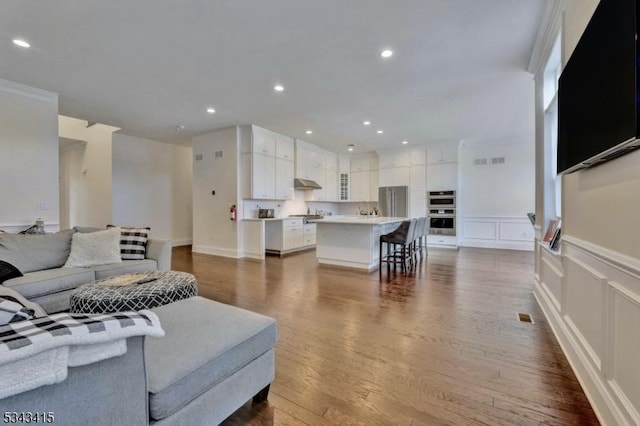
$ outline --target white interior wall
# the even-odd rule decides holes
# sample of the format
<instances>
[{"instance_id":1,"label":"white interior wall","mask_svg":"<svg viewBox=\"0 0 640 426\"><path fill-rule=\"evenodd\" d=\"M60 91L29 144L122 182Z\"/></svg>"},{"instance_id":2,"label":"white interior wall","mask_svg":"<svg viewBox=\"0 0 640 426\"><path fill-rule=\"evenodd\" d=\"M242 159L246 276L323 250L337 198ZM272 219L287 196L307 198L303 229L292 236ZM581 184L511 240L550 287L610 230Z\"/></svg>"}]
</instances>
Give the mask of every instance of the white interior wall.
<instances>
[{"instance_id":1,"label":"white interior wall","mask_svg":"<svg viewBox=\"0 0 640 426\"><path fill-rule=\"evenodd\" d=\"M471 141L463 141L460 146L458 160L460 193L458 199L458 207L462 216L520 216L526 218L526 213L534 211L535 195L535 145L532 140L526 143L510 144L475 143ZM506 159L504 164L491 164L492 158L502 158ZM488 160L486 165L477 165L473 163L477 159Z\"/></svg>"},{"instance_id":2,"label":"white interior wall","mask_svg":"<svg viewBox=\"0 0 640 426\"><path fill-rule=\"evenodd\" d=\"M192 217L191 178L192 172L191 147L170 144L114 133L113 138L112 181L112 193L113 223L125 226L150 226L153 238L172 239L175 245L191 244L192 235Z\"/></svg>"},{"instance_id":3,"label":"white interior wall","mask_svg":"<svg viewBox=\"0 0 640 426\"><path fill-rule=\"evenodd\" d=\"M637 212L640 207L640 152L636 151L598 166L562 176L562 234L561 253L553 253L540 243L537 250L535 295L594 409L602 424L640 424L640 371L637 367L637 356L640 351L640 335L637 331L640 315L640 220ZM563 63L567 61L598 4L599 0L566 0L562 17ZM542 170L544 157L544 140L540 132L543 126L538 126L538 169ZM538 196L537 212L544 212L544 197ZM537 69L538 93L543 80ZM539 124L544 120L539 106L537 119Z\"/></svg>"},{"instance_id":4,"label":"white interior wall","mask_svg":"<svg viewBox=\"0 0 640 426\"><path fill-rule=\"evenodd\" d=\"M240 197L239 158L240 153L239 128L231 127L193 138L192 144L193 148L193 251L230 257L242 257L241 221L230 221L229 214L231 205L235 205L239 208L238 219L242 218L243 203ZM216 151L222 151L223 157L215 157ZM202 160L195 160L198 156L202 156ZM214 196L211 191L216 191Z\"/></svg>"},{"instance_id":5,"label":"white interior wall","mask_svg":"<svg viewBox=\"0 0 640 426\"><path fill-rule=\"evenodd\" d=\"M458 156L458 182L457 213L458 217L457 230L458 242L459 246L530 250L534 250L534 230L526 214L535 211L535 145L532 137L531 141L520 143L489 143L485 141L478 142L466 140L460 144ZM504 164L492 164L493 158L504 158ZM476 159L487 163L480 165L475 164Z\"/></svg>"},{"instance_id":6,"label":"white interior wall","mask_svg":"<svg viewBox=\"0 0 640 426\"><path fill-rule=\"evenodd\" d=\"M59 187L60 195L60 229L68 229L72 227L71 223L77 223L78 218L75 215L82 209L78 204L80 199L85 198L80 196L81 191L84 189L82 184L83 180L83 159L86 148L86 142L82 141L73 141L61 137L59 155L60 183Z\"/></svg>"},{"instance_id":7,"label":"white interior wall","mask_svg":"<svg viewBox=\"0 0 640 426\"><path fill-rule=\"evenodd\" d=\"M0 229L13 232L21 230L35 223L37 218L43 218L48 231L59 228L58 153L58 98L56 94L25 86L0 79L0 183L0 197L2 204L0 211Z\"/></svg>"},{"instance_id":8,"label":"white interior wall","mask_svg":"<svg viewBox=\"0 0 640 426\"><path fill-rule=\"evenodd\" d=\"M97 124L87 127L87 121L59 115L58 120L59 136L65 138L86 141L86 143L73 158L80 162L69 166L81 171L80 175L74 172L70 176L80 177L78 181L71 183L76 190L74 201L69 207L70 226L105 226L112 222L112 133L119 128L101 124Z\"/></svg>"}]
</instances>

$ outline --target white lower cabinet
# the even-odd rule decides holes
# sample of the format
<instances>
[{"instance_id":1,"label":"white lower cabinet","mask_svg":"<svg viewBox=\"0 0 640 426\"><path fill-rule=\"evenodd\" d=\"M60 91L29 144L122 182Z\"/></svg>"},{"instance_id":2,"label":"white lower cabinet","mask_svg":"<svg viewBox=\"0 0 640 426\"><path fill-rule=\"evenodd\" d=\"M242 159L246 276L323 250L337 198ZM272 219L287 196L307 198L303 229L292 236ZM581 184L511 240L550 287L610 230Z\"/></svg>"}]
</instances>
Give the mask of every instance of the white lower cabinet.
<instances>
[{"instance_id":1,"label":"white lower cabinet","mask_svg":"<svg viewBox=\"0 0 640 426\"><path fill-rule=\"evenodd\" d=\"M266 221L265 226L265 248L267 253L283 254L309 248L316 244L316 224L304 224L302 218L292 218L290 219L274 220Z\"/></svg>"},{"instance_id":2,"label":"white lower cabinet","mask_svg":"<svg viewBox=\"0 0 640 426\"><path fill-rule=\"evenodd\" d=\"M316 224L314 223L303 224L303 240L304 246L311 246L316 244Z\"/></svg>"},{"instance_id":3,"label":"white lower cabinet","mask_svg":"<svg viewBox=\"0 0 640 426\"><path fill-rule=\"evenodd\" d=\"M427 237L427 245L430 246L448 248L452 248L457 249L457 237L450 235L444 235L428 234Z\"/></svg>"}]
</instances>

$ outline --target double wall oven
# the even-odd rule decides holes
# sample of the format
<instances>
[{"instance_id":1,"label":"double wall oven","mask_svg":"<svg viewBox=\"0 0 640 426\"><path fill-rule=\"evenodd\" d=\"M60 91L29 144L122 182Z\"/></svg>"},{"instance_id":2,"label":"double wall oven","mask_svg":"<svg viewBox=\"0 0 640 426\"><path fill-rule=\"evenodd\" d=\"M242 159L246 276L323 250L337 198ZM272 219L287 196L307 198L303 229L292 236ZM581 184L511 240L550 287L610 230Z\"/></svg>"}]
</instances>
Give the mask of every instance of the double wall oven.
<instances>
[{"instance_id":1,"label":"double wall oven","mask_svg":"<svg viewBox=\"0 0 640 426\"><path fill-rule=\"evenodd\" d=\"M450 191L430 191L428 194L428 215L430 223L430 233L440 235L456 235L456 192L452 190Z\"/></svg>"}]
</instances>

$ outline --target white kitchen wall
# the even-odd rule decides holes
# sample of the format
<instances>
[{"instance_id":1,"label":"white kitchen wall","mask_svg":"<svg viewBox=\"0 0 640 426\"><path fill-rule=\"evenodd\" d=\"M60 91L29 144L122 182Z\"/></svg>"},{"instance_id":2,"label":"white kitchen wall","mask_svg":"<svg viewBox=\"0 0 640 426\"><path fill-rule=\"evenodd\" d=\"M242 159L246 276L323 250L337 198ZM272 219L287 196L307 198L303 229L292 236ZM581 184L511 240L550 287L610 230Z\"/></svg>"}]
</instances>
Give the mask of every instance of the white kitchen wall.
<instances>
[{"instance_id":1,"label":"white kitchen wall","mask_svg":"<svg viewBox=\"0 0 640 426\"><path fill-rule=\"evenodd\" d=\"M457 200L458 210L458 220L457 229L459 245L463 246L530 250L534 249L534 230L525 214L535 211L535 145L532 137L531 141L520 143L475 141L465 140L460 145L458 157L459 189Z\"/></svg>"},{"instance_id":2,"label":"white kitchen wall","mask_svg":"<svg viewBox=\"0 0 640 426\"><path fill-rule=\"evenodd\" d=\"M59 226L58 155L58 95L4 80L0 80L0 183L0 198L2 202L0 210L0 229L12 232L19 231L34 223L37 218L42 218L45 222L47 230L56 230Z\"/></svg>"},{"instance_id":3,"label":"white kitchen wall","mask_svg":"<svg viewBox=\"0 0 640 426\"><path fill-rule=\"evenodd\" d=\"M112 180L112 193L113 223L125 226L149 226L153 237L172 240L175 245L191 244L192 236L192 148L184 146L166 143L115 133L113 137Z\"/></svg>"},{"instance_id":4,"label":"white kitchen wall","mask_svg":"<svg viewBox=\"0 0 640 426\"><path fill-rule=\"evenodd\" d=\"M87 121L60 115L58 119L59 131L59 137L83 141L87 143L74 148L81 151L75 153L73 157L77 162L73 164L69 162L72 158L68 158L60 165L72 167L74 171L70 173L63 171L61 172L78 179L72 183L74 190L74 195L68 208L70 226L105 226L112 222L112 133L119 128L98 123L87 128Z\"/></svg>"}]
</instances>

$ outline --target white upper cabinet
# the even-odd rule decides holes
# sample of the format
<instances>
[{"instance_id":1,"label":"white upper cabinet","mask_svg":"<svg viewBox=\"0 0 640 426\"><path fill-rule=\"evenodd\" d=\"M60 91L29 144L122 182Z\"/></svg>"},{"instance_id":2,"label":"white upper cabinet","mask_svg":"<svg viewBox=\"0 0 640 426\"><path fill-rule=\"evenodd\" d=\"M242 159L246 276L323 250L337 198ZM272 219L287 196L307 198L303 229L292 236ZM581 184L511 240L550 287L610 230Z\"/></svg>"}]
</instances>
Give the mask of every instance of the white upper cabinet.
<instances>
[{"instance_id":1,"label":"white upper cabinet","mask_svg":"<svg viewBox=\"0 0 640 426\"><path fill-rule=\"evenodd\" d=\"M351 158L351 172L367 171L371 170L372 166L372 162L370 156L355 156Z\"/></svg>"},{"instance_id":2,"label":"white upper cabinet","mask_svg":"<svg viewBox=\"0 0 640 426\"><path fill-rule=\"evenodd\" d=\"M351 160L350 155L345 154L342 154L338 155L338 164L339 172L342 173L350 173L351 169Z\"/></svg>"},{"instance_id":3,"label":"white upper cabinet","mask_svg":"<svg viewBox=\"0 0 640 426\"><path fill-rule=\"evenodd\" d=\"M293 185L294 177L294 162L280 158L275 158L275 198L285 200L294 199L294 189Z\"/></svg>"},{"instance_id":4,"label":"white upper cabinet","mask_svg":"<svg viewBox=\"0 0 640 426\"><path fill-rule=\"evenodd\" d=\"M242 126L243 164L246 182L244 192L245 198L260 199L293 199L294 161L294 148L293 139L256 126Z\"/></svg>"},{"instance_id":5,"label":"white upper cabinet","mask_svg":"<svg viewBox=\"0 0 640 426\"><path fill-rule=\"evenodd\" d=\"M336 153L331 152L327 151L326 153L325 151L325 161L326 169L330 171L337 171L338 169L338 157Z\"/></svg>"},{"instance_id":6,"label":"white upper cabinet","mask_svg":"<svg viewBox=\"0 0 640 426\"><path fill-rule=\"evenodd\" d=\"M258 199L276 199L276 158L257 153L252 154L244 154L247 155L251 155L251 198Z\"/></svg>"},{"instance_id":7,"label":"white upper cabinet","mask_svg":"<svg viewBox=\"0 0 640 426\"><path fill-rule=\"evenodd\" d=\"M281 135L277 135L275 142L275 153L276 157L293 162L295 160L294 149L294 139Z\"/></svg>"},{"instance_id":8,"label":"white upper cabinet","mask_svg":"<svg viewBox=\"0 0 640 426\"><path fill-rule=\"evenodd\" d=\"M252 144L251 151L254 153L258 153L269 156L275 156L276 150L276 139L273 133L265 129L260 128L256 126L252 126Z\"/></svg>"},{"instance_id":9,"label":"white upper cabinet","mask_svg":"<svg viewBox=\"0 0 640 426\"><path fill-rule=\"evenodd\" d=\"M445 144L429 146L427 150L427 164L452 163L457 162L458 154L458 147L457 143L447 143Z\"/></svg>"},{"instance_id":10,"label":"white upper cabinet","mask_svg":"<svg viewBox=\"0 0 640 426\"><path fill-rule=\"evenodd\" d=\"M301 140L296 140L295 147L296 156L295 169L295 177L305 179L313 179L315 164L315 160L316 152L312 145Z\"/></svg>"},{"instance_id":11,"label":"white upper cabinet","mask_svg":"<svg viewBox=\"0 0 640 426\"><path fill-rule=\"evenodd\" d=\"M411 166L410 171L410 186L412 191L417 190L425 191L426 187L426 167L423 163L423 165L415 165Z\"/></svg>"},{"instance_id":12,"label":"white upper cabinet","mask_svg":"<svg viewBox=\"0 0 640 426\"><path fill-rule=\"evenodd\" d=\"M456 190L458 182L458 167L457 163L444 163L440 164L431 164L427 165L427 190L431 191L436 190Z\"/></svg>"},{"instance_id":13,"label":"white upper cabinet","mask_svg":"<svg viewBox=\"0 0 640 426\"><path fill-rule=\"evenodd\" d=\"M391 167L407 167L411 165L411 160L412 154L411 150L403 148L398 149L393 151L387 151L379 152L378 160L380 169Z\"/></svg>"}]
</instances>

